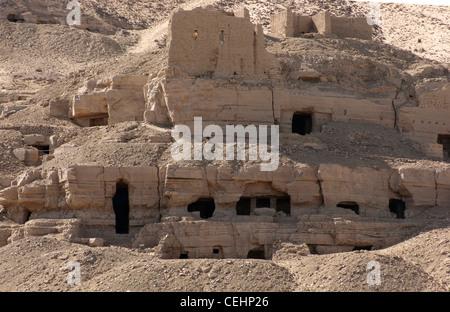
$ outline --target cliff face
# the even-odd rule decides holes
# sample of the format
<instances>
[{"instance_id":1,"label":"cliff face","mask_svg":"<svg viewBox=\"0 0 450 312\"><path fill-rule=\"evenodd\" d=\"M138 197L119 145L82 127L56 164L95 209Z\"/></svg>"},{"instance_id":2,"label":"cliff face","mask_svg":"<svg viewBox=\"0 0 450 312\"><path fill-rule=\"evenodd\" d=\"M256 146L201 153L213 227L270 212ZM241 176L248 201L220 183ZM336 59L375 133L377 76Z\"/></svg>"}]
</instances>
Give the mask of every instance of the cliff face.
<instances>
[{"instance_id":1,"label":"cliff face","mask_svg":"<svg viewBox=\"0 0 450 312\"><path fill-rule=\"evenodd\" d=\"M11 102L9 96L2 111L4 134L12 139L3 147L23 170L20 175L5 175L0 182L0 204L6 217L18 224L2 227L2 245L33 233L62 233L72 241L88 243L88 237L100 237L111 243L158 248L161 257L247 257L252 253L270 259L277 241L308 245L314 252L325 253L387 247L404 240L422 225L415 219L431 208L443 208L449 206L450 176L448 158L450 125L449 80L446 66L371 40L366 36L358 38L333 32L333 16L324 14L325 32L318 29L290 38L275 32L264 32L263 26L252 24L249 10L228 13L209 7L175 11L168 22L167 37L144 54L128 51L114 62L95 64L89 70L70 75L49 88L49 94L60 93L58 83L65 83L64 93L48 102L39 92L27 102L26 98ZM202 144L211 143L211 134L204 136L203 128L209 126L278 126L280 131L277 165L273 171L260 171L261 159L176 160L171 152L174 146L173 128L182 125L195 132L194 118L202 118ZM43 114L46 126L40 124L34 109ZM76 223L53 221L73 217ZM30 127L25 121L38 123ZM44 109L32 101L40 101Z\"/></svg>"},{"instance_id":2,"label":"cliff face","mask_svg":"<svg viewBox=\"0 0 450 312\"><path fill-rule=\"evenodd\" d=\"M68 3L54 0L0 0L0 273L0 290L51 291L380 291L449 291L448 259L450 182L449 24L449 7L382 4L378 8L354 1L213 1L141 1L95 0L81 3L81 25L67 26ZM383 278L380 285L369 285L369 264L377 262ZM241 138L257 133L258 149L250 145L235 152ZM79 263L82 284L74 286L68 279L74 261ZM182 134L188 144L184 151L191 158L174 157ZM243 131L232 143L226 142L227 125L233 138L239 126ZM262 170L271 161L276 165Z\"/></svg>"}]
</instances>

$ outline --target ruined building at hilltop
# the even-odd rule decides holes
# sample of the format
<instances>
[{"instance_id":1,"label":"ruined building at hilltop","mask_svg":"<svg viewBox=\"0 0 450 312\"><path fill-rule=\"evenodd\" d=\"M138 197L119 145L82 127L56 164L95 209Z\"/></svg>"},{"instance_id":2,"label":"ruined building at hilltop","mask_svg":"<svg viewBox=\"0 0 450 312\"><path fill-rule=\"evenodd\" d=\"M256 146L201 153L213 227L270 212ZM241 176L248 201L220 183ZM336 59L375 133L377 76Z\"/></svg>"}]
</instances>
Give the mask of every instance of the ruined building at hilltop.
<instances>
[{"instance_id":1,"label":"ruined building at hilltop","mask_svg":"<svg viewBox=\"0 0 450 312\"><path fill-rule=\"evenodd\" d=\"M88 92L74 96L70 104L70 118L83 127L114 125L122 122L137 121L168 129L184 124L193 129L194 117L202 117L203 127L210 125L278 125L280 133L280 145L300 145L310 151L327 153L321 142L309 137L333 122L371 124L396 130L406 139L412 140L437 166L426 168L405 165L379 168L369 165L348 166L335 160L331 154L328 162L288 161L281 150L281 164L275 171L261 171L259 165L245 162L181 162L169 159L165 165L159 165L156 160L134 166L112 166L101 163L42 168L25 173L5 189L0 190L0 204L6 208L10 217L24 225L2 229L3 245L17 237L64 231L73 241L86 242L88 238L101 237L108 243L118 242L135 247L156 247L165 258L234 257L270 258L276 241L308 245L313 252L324 253L387 247L405 239L419 226L413 219L429 208L450 206L450 168L443 162L450 148L450 84L446 77L418 80L407 92L402 89L405 80L395 71L387 69L380 74L377 65L372 63L366 70L372 75L384 75L382 84L350 86L339 84L340 76L325 74L315 69L295 68L286 73L277 55L268 52L262 26L252 24L247 10L233 14L200 8L190 11L180 10L174 13L169 26L167 64L162 70L143 76L117 76L108 81L89 81ZM370 41L371 27L362 19L339 18L323 13L310 17L298 16L287 10L273 17L271 40L296 44L297 37L329 38L363 45ZM72 149L67 144L53 145L51 138L39 138L53 151L55 159ZM154 138L153 144L164 144L169 150L172 140L169 133ZM51 113L61 115L61 107L50 107Z\"/></svg>"}]
</instances>

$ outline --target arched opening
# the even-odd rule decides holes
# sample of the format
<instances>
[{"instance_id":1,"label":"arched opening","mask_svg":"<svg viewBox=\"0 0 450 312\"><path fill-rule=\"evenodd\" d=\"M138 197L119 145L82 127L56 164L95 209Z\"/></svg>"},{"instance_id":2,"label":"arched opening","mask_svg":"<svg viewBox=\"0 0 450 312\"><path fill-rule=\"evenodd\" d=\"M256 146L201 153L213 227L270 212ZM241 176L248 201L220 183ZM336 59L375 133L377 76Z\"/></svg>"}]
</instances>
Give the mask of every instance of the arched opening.
<instances>
[{"instance_id":1,"label":"arched opening","mask_svg":"<svg viewBox=\"0 0 450 312\"><path fill-rule=\"evenodd\" d=\"M359 214L359 205L357 203L353 202L341 202L337 204L336 207L342 208L349 209L356 213L358 216Z\"/></svg>"},{"instance_id":2,"label":"arched opening","mask_svg":"<svg viewBox=\"0 0 450 312\"><path fill-rule=\"evenodd\" d=\"M311 133L312 129L312 114L304 113L294 113L292 120L292 133L297 133L301 135L305 135Z\"/></svg>"},{"instance_id":3,"label":"arched opening","mask_svg":"<svg viewBox=\"0 0 450 312\"><path fill-rule=\"evenodd\" d=\"M188 212L200 211L200 217L204 219L206 219L212 217L215 209L215 205L214 200L213 198L201 198L195 202L188 205Z\"/></svg>"},{"instance_id":4,"label":"arched opening","mask_svg":"<svg viewBox=\"0 0 450 312\"><path fill-rule=\"evenodd\" d=\"M116 234L129 234L129 194L128 185L122 180L116 183L116 192L113 198L113 207L115 215L116 227Z\"/></svg>"},{"instance_id":5,"label":"arched opening","mask_svg":"<svg viewBox=\"0 0 450 312\"><path fill-rule=\"evenodd\" d=\"M390 212L395 214L397 219L404 219L405 217L405 203L403 200L399 199L390 199L389 202L389 206Z\"/></svg>"}]
</instances>

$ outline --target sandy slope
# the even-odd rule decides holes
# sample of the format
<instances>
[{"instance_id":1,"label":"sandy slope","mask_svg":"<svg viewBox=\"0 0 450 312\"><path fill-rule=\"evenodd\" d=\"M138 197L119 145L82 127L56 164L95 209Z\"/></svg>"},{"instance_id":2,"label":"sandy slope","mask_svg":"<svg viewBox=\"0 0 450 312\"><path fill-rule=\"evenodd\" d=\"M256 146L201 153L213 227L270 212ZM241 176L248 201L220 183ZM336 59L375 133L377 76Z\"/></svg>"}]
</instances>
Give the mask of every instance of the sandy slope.
<instances>
[{"instance_id":1,"label":"sandy slope","mask_svg":"<svg viewBox=\"0 0 450 312\"><path fill-rule=\"evenodd\" d=\"M114 246L92 248L84 245L72 244L56 236L32 237L15 242L0 249L0 291L126 291L169 291L199 292L232 291L236 292L255 291L289 292L302 291L330 291L334 292L365 291L401 292L406 291L449 291L449 228L427 232L391 248L375 251L360 251L322 255L306 255L288 260L226 259L168 260L157 259L150 249L140 250L132 250ZM377 261L380 266L381 285L370 285L367 280L367 275L374 270L366 266L372 261ZM66 278L74 271L66 266L73 261L80 263L81 285L70 285Z\"/></svg>"}]
</instances>

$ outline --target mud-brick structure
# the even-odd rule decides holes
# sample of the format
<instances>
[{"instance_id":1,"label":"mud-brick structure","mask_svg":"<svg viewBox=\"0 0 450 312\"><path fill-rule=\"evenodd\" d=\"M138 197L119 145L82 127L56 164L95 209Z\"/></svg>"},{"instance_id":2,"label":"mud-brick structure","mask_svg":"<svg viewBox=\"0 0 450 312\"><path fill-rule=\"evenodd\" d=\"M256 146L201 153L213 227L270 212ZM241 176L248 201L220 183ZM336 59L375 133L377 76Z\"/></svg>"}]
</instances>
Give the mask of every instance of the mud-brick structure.
<instances>
[{"instance_id":1,"label":"mud-brick structure","mask_svg":"<svg viewBox=\"0 0 450 312\"><path fill-rule=\"evenodd\" d=\"M83 149L70 143L52 145L53 159L41 167L31 169L0 191L0 205L6 208L9 217L24 225L1 228L2 244L33 233L65 232L72 241L85 242L88 238L99 237L111 244L118 243L138 248L156 248L165 258L232 257L271 258L275 242L306 243L313 252L323 253L387 247L403 240L420 227L415 218L427 209L450 206L450 166L441 161L449 147L450 123L449 82L446 76L419 80L373 62L364 62L363 70L371 73L358 85L344 84L345 77L299 67L285 72L279 59L267 50L262 26L252 24L246 10L234 14L200 8L190 11L177 10L171 18L167 40L167 64L147 75L118 76L108 80L90 80L70 104L70 117L82 126L112 126L131 121L161 132L148 138L147 143L134 143L124 135L119 141L105 137L98 145L118 152L128 148L138 153L153 155L131 166L111 164L99 158L92 162L64 165L65 156ZM281 147L296 146L310 158L298 159L281 148L279 167L273 171L260 171L259 161L177 161L169 157L173 141L169 131L178 124L193 127L194 117L201 117L204 125L279 125ZM369 161L349 166L331 151L314 133L327 133L333 123L368 125L376 126L415 144L418 148L436 159L433 166L420 167L406 161L397 166L375 166ZM338 22L325 13L309 19L321 33L320 20L325 23L324 28L336 33ZM372 139L371 134L351 135L352 140ZM315 162L318 152L330 155L327 161ZM286 35L294 35L301 30L284 29ZM383 78L375 82L369 79L376 74ZM278 16L273 19L279 26L283 17ZM292 25L302 24L303 17L299 17ZM407 78L411 85L404 86Z\"/></svg>"}]
</instances>

